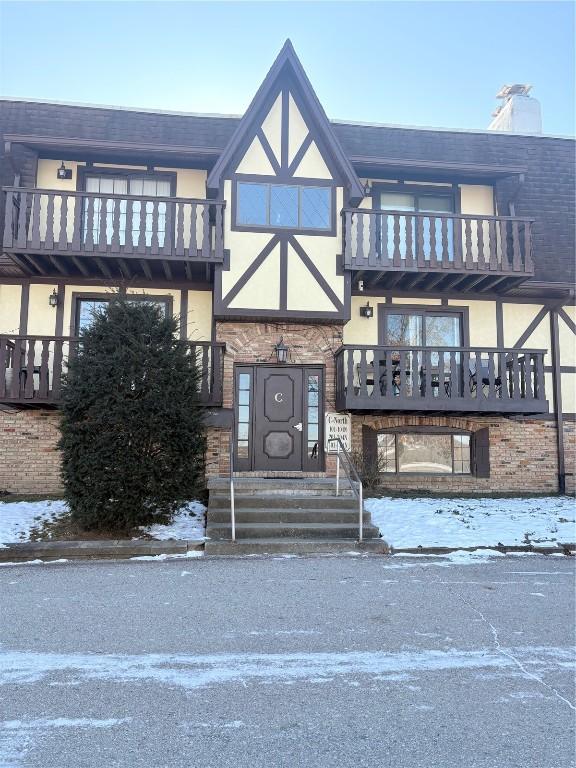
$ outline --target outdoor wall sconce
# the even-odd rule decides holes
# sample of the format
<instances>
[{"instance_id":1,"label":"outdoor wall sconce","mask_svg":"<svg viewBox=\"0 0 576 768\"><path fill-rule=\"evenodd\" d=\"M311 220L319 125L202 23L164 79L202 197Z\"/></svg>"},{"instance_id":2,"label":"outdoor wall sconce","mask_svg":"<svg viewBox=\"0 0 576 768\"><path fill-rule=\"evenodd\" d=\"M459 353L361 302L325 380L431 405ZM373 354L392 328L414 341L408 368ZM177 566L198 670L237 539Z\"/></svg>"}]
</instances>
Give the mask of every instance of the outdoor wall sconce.
<instances>
[{"instance_id":1,"label":"outdoor wall sconce","mask_svg":"<svg viewBox=\"0 0 576 768\"><path fill-rule=\"evenodd\" d=\"M72 170L67 168L62 160L61 166L57 170L57 178L60 180L70 180L72 177Z\"/></svg>"},{"instance_id":2,"label":"outdoor wall sconce","mask_svg":"<svg viewBox=\"0 0 576 768\"><path fill-rule=\"evenodd\" d=\"M366 180L365 184L364 185L364 194L365 198L370 196L372 191L372 187L369 180Z\"/></svg>"},{"instance_id":3,"label":"outdoor wall sconce","mask_svg":"<svg viewBox=\"0 0 576 768\"><path fill-rule=\"evenodd\" d=\"M59 298L56 289L53 289L53 292L50 294L49 299L49 305L54 308L58 307L59 302Z\"/></svg>"},{"instance_id":4,"label":"outdoor wall sconce","mask_svg":"<svg viewBox=\"0 0 576 768\"><path fill-rule=\"evenodd\" d=\"M367 318L372 318L373 316L373 308L368 301L365 306L360 306L360 316Z\"/></svg>"},{"instance_id":5,"label":"outdoor wall sconce","mask_svg":"<svg viewBox=\"0 0 576 768\"><path fill-rule=\"evenodd\" d=\"M283 336L281 336L278 344L276 344L274 349L277 357L277 362L282 364L287 362L289 348L283 343Z\"/></svg>"}]
</instances>

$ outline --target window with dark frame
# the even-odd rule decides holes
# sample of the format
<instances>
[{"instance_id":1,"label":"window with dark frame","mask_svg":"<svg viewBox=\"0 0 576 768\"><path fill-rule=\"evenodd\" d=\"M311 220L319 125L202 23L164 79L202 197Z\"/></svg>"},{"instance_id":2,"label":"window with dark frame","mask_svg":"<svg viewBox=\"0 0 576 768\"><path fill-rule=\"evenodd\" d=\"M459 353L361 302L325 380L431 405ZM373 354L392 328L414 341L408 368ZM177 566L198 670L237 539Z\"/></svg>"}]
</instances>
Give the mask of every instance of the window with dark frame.
<instances>
[{"instance_id":1,"label":"window with dark frame","mask_svg":"<svg viewBox=\"0 0 576 768\"><path fill-rule=\"evenodd\" d=\"M413 347L458 347L463 345L464 327L462 311L447 311L439 307L428 307L404 309L399 305L391 309L384 310L381 333L384 346Z\"/></svg>"},{"instance_id":2,"label":"window with dark frame","mask_svg":"<svg viewBox=\"0 0 576 768\"><path fill-rule=\"evenodd\" d=\"M95 197L92 203L85 197L83 207L83 239L87 241L89 231L93 243L99 243L101 238L102 205L105 205L105 242L110 245L114 232L115 218L118 223L118 239L121 246L126 245L127 235L129 243L138 244L142 238L145 245L150 248L154 232L158 239L158 247L163 248L169 221L168 203L162 200L157 203L156 217L154 217L154 204L152 200L142 201L117 198ZM120 173L85 173L84 178L84 190L89 193L117 195L131 195L151 198L172 196L172 181L161 174L155 174ZM127 233L128 208L131 212L131 232ZM91 204L93 213L88 213Z\"/></svg>"},{"instance_id":3,"label":"window with dark frame","mask_svg":"<svg viewBox=\"0 0 576 768\"><path fill-rule=\"evenodd\" d=\"M101 297L79 297L76 299L75 320L75 333L78 333L92 324L95 312L105 308L112 299L112 297L103 296ZM130 303L132 302L145 301L160 307L166 317L169 310L169 298L163 299L135 295L126 299Z\"/></svg>"},{"instance_id":4,"label":"window with dark frame","mask_svg":"<svg viewBox=\"0 0 576 768\"><path fill-rule=\"evenodd\" d=\"M238 182L236 186L236 224L240 226L282 228L309 230L330 230L332 226L332 189L328 186L307 186L250 182Z\"/></svg>"},{"instance_id":5,"label":"window with dark frame","mask_svg":"<svg viewBox=\"0 0 576 768\"><path fill-rule=\"evenodd\" d=\"M397 189L387 189L377 191L375 202L379 209L407 213L399 219L398 246L401 258L407 258L407 240L406 229L410 227L412 250L417 242L416 219L410 213L423 213L431 216L422 218L421 235L424 259L430 259L434 241L436 254L443 240L442 227L442 219L434 217L436 213L438 217L457 212L453 190L440 187L425 187L421 191L410 187L406 190L401 186ZM379 247L389 255L395 252L395 220L390 214L381 223L379 238ZM452 219L445 221L446 233L446 244L448 259L452 260L454 256L454 223Z\"/></svg>"},{"instance_id":6,"label":"window with dark frame","mask_svg":"<svg viewBox=\"0 0 576 768\"><path fill-rule=\"evenodd\" d=\"M377 438L378 465L381 472L399 474L405 473L416 474L443 474L462 475L471 473L471 435L467 433L456 433L413 432L407 431L391 433L378 433Z\"/></svg>"}]
</instances>

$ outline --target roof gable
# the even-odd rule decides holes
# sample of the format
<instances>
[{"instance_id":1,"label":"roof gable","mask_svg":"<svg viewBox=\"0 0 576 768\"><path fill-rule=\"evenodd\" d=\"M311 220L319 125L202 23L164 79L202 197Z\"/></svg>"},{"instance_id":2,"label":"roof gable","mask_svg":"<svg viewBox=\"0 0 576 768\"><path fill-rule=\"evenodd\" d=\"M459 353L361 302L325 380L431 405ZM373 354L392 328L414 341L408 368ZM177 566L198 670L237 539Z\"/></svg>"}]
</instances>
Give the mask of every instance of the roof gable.
<instances>
[{"instance_id":1,"label":"roof gable","mask_svg":"<svg viewBox=\"0 0 576 768\"><path fill-rule=\"evenodd\" d=\"M346 189L347 203L357 204L363 198L363 188L350 162L341 147L291 43L287 40L240 122L234 134L209 175L207 185L209 194L217 195L224 176L233 164L237 163L254 142L254 137L259 136L266 146L266 150L276 168L291 166L292 175L300 164L303 170L299 175L305 176L304 167L313 159L324 158L325 164ZM307 129L290 141L284 128L290 119L291 132L297 121L292 118L297 113L310 129L310 138Z\"/></svg>"}]
</instances>

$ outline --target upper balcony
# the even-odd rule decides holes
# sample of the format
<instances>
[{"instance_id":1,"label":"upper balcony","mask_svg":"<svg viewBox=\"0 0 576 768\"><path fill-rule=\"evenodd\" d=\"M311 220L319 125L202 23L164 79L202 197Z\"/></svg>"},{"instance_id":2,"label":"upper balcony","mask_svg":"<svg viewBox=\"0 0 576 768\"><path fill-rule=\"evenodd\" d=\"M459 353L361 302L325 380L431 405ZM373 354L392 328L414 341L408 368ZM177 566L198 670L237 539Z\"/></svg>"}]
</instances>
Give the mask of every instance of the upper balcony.
<instances>
[{"instance_id":1,"label":"upper balcony","mask_svg":"<svg viewBox=\"0 0 576 768\"><path fill-rule=\"evenodd\" d=\"M59 274L70 275L156 279L204 279L211 265L224 261L223 201L210 201L201 199L86 192L66 192L34 188L4 187L5 211L3 249L29 275Z\"/></svg>"},{"instance_id":2,"label":"upper balcony","mask_svg":"<svg viewBox=\"0 0 576 768\"><path fill-rule=\"evenodd\" d=\"M62 380L69 358L76 354L79 342L77 338L69 337L18 335L0 335L0 404L19 408L26 407L57 407L61 404ZM185 341L189 355L194 356L199 374L198 397L202 405L214 407L222 405L223 391L223 377L225 344L219 343Z\"/></svg>"},{"instance_id":3,"label":"upper balcony","mask_svg":"<svg viewBox=\"0 0 576 768\"><path fill-rule=\"evenodd\" d=\"M531 249L531 219L500 216L480 216L450 213L422 213L375 209L343 209L343 240L344 268L357 272L367 288L391 289L446 290L456 289L460 292L503 292L532 276L534 272Z\"/></svg>"}]
</instances>

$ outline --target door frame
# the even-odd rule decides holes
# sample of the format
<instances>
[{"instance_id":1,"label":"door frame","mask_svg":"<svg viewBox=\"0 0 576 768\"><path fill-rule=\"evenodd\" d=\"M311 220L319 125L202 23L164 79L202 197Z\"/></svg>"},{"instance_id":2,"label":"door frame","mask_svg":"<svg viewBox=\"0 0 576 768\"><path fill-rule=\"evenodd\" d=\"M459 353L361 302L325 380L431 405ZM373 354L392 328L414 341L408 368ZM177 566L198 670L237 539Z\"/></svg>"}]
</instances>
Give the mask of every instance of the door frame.
<instances>
[{"instance_id":1,"label":"door frame","mask_svg":"<svg viewBox=\"0 0 576 768\"><path fill-rule=\"evenodd\" d=\"M235 470L246 472L276 472L281 470L254 469L254 442L256 435L255 386L256 373L259 368L276 368L280 371L290 369L302 369L302 465L300 470L285 470L289 472L325 472L324 436L325 378L325 364L277 364L264 362L262 363L234 363L233 441L234 463ZM238 435L239 377L240 373L250 373L250 406L248 439L249 443L248 457L238 457ZM307 445L308 423L307 383L309 374L317 374L319 378L318 419L318 460L313 460L308 457Z\"/></svg>"}]
</instances>

